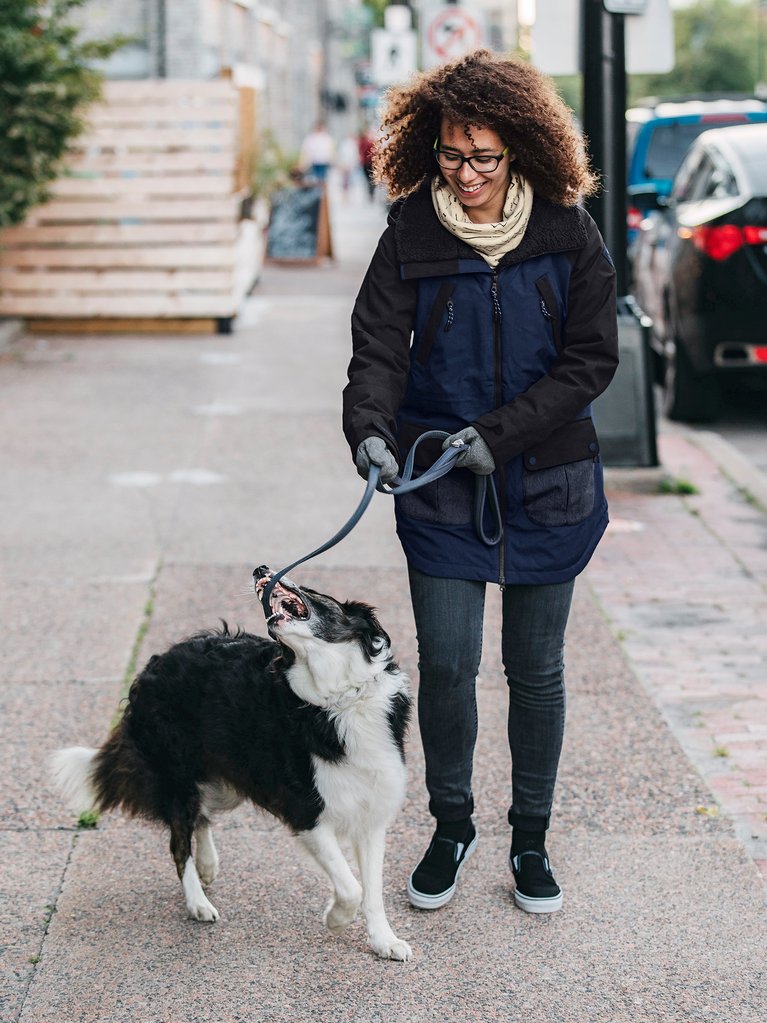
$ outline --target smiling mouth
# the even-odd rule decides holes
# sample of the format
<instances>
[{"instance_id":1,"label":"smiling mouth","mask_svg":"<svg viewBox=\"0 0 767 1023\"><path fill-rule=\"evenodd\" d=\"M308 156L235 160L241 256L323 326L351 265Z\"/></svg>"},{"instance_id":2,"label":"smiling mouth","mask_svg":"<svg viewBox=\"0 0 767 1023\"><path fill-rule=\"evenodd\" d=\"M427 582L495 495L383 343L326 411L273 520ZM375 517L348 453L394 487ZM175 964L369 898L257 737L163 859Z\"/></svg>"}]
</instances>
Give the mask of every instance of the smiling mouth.
<instances>
[{"instance_id":1,"label":"smiling mouth","mask_svg":"<svg viewBox=\"0 0 767 1023\"><path fill-rule=\"evenodd\" d=\"M274 626L280 622L299 621L305 621L309 619L310 613L308 606L296 591L278 582L272 590L269 600L269 606L272 613L266 620L267 626ZM271 574L257 579L255 583L255 592L260 599L271 578Z\"/></svg>"},{"instance_id":2,"label":"smiling mouth","mask_svg":"<svg viewBox=\"0 0 767 1023\"><path fill-rule=\"evenodd\" d=\"M459 183L458 187L463 194L469 195L473 194L477 192L484 186L485 182L481 182L478 184L470 187L464 186Z\"/></svg>"}]
</instances>

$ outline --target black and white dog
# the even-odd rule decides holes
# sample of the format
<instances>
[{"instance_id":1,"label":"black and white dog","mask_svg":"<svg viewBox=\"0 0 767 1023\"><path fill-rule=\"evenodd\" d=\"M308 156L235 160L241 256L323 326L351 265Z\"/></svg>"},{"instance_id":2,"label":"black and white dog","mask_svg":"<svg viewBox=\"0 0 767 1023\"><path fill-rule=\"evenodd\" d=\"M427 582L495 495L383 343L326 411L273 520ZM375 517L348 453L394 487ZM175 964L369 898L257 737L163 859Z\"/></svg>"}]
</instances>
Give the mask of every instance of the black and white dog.
<instances>
[{"instance_id":1,"label":"black and white dog","mask_svg":"<svg viewBox=\"0 0 767 1023\"><path fill-rule=\"evenodd\" d=\"M191 917L212 922L220 916L203 891L218 873L218 857L211 833L211 817L248 799L279 817L295 834L332 881L333 895L323 919L332 934L342 933L362 906L371 947L381 957L407 961L411 955L409 944L397 938L386 919L382 889L385 831L405 797L404 738L410 707L407 679L392 660L389 639L369 605L353 602L344 603L283 579L272 590L268 626L272 639L227 630L199 634L150 659L131 687L124 715L100 750L72 747L53 754L53 769L58 786L76 810L121 808L133 815L164 823L170 830L170 847ZM362 884L358 883L339 845L343 838L352 844ZM256 592L260 597L272 573L263 566L254 572Z\"/></svg>"}]
</instances>

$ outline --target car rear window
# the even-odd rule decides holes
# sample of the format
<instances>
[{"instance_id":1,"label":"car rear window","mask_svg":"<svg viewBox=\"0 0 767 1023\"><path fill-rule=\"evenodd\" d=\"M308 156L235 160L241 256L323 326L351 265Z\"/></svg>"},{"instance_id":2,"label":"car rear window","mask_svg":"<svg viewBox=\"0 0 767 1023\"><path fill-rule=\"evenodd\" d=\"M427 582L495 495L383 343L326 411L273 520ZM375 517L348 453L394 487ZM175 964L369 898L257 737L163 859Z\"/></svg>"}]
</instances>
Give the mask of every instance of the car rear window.
<instances>
[{"instance_id":1,"label":"car rear window","mask_svg":"<svg viewBox=\"0 0 767 1023\"><path fill-rule=\"evenodd\" d=\"M714 127L723 127L729 124L743 123L744 118L740 115L730 120L724 117L718 117L715 124L710 121L701 121L694 123L673 123L657 126L653 132L649 143L645 165L645 175L649 178L673 178L689 146L703 132Z\"/></svg>"}]
</instances>

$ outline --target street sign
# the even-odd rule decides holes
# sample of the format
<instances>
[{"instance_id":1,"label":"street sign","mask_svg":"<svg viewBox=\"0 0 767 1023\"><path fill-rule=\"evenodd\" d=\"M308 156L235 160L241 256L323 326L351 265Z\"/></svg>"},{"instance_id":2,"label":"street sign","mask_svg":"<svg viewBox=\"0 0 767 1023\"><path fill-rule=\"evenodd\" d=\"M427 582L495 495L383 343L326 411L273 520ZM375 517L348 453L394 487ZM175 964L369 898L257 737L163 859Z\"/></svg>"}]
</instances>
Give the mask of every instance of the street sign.
<instances>
[{"instance_id":1,"label":"street sign","mask_svg":"<svg viewBox=\"0 0 767 1023\"><path fill-rule=\"evenodd\" d=\"M415 31L391 32L384 29L376 29L371 32L371 69L373 81L381 88L402 83L417 69L417 41Z\"/></svg>"},{"instance_id":2,"label":"street sign","mask_svg":"<svg viewBox=\"0 0 767 1023\"><path fill-rule=\"evenodd\" d=\"M485 14L482 9L455 5L441 6L436 7L432 6L422 12L421 21L421 48L422 64L425 70L456 59L470 52L485 45L487 36Z\"/></svg>"}]
</instances>

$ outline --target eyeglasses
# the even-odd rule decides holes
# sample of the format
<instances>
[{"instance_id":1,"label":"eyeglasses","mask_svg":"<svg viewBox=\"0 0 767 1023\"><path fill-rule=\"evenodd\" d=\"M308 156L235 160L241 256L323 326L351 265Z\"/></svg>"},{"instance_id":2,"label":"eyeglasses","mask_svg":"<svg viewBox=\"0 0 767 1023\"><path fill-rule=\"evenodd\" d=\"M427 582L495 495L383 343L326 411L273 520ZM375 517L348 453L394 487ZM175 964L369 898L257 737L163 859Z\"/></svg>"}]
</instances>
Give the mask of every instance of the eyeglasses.
<instances>
[{"instance_id":1,"label":"eyeglasses","mask_svg":"<svg viewBox=\"0 0 767 1023\"><path fill-rule=\"evenodd\" d=\"M502 159L508 154L508 147L504 148L501 154L497 155L483 154L474 155L467 157L456 152L445 150L439 148L439 139L436 139L434 145L435 156L439 166L445 169L459 170L465 162L477 173L490 173L496 170Z\"/></svg>"}]
</instances>

